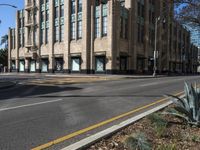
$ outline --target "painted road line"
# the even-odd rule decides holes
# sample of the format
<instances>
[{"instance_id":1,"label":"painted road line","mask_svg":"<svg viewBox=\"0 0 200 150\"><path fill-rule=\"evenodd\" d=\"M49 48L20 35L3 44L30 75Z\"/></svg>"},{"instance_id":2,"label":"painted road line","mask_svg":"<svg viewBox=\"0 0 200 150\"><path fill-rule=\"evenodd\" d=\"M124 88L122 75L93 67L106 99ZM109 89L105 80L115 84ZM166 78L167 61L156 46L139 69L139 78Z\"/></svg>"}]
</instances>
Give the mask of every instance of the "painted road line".
<instances>
[{"instance_id":1,"label":"painted road line","mask_svg":"<svg viewBox=\"0 0 200 150\"><path fill-rule=\"evenodd\" d=\"M60 143L65 141L82 134L95 129L98 128L107 124L123 118L140 111L148 108L155 105L163 102L167 100L169 98L164 98L162 99L161 99L147 105L140 107L128 112L112 118L99 123L88 127L72 133L70 134L57 139L49 142L47 143L34 148L31 150L40 150L48 148L52 146ZM181 92L179 92L174 95L179 96L185 92L183 91Z\"/></svg>"},{"instance_id":2,"label":"painted road line","mask_svg":"<svg viewBox=\"0 0 200 150\"><path fill-rule=\"evenodd\" d=\"M42 102L35 103L23 105L11 107L6 108L2 108L1 107L0 112L5 111L12 110L20 108L29 107L39 105L50 103L58 102L59 101L63 101L63 99L58 99L54 100Z\"/></svg>"},{"instance_id":3,"label":"painted road line","mask_svg":"<svg viewBox=\"0 0 200 150\"><path fill-rule=\"evenodd\" d=\"M95 134L85 138L64 148L60 150L80 150L84 148L86 148L99 141L102 139L107 137L112 134L117 132L139 120L146 116L158 111L164 108L173 103L172 101L169 101L165 103L155 107L140 114L130 118L120 123L106 129Z\"/></svg>"}]
</instances>

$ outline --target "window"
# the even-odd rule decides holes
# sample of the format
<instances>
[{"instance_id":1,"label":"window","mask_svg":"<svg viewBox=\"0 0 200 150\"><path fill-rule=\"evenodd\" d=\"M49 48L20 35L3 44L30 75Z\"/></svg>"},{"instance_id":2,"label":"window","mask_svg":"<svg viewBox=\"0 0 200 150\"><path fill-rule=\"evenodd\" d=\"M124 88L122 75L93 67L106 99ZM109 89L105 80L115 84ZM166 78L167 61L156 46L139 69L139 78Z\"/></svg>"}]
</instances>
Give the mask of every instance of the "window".
<instances>
[{"instance_id":1,"label":"window","mask_svg":"<svg viewBox=\"0 0 200 150\"><path fill-rule=\"evenodd\" d=\"M82 12L82 0L78 0L78 12Z\"/></svg>"},{"instance_id":2,"label":"window","mask_svg":"<svg viewBox=\"0 0 200 150\"><path fill-rule=\"evenodd\" d=\"M75 0L71 0L71 14L75 14L75 7L76 5Z\"/></svg>"},{"instance_id":3,"label":"window","mask_svg":"<svg viewBox=\"0 0 200 150\"><path fill-rule=\"evenodd\" d=\"M72 58L71 59L71 70L75 72L79 72L80 70L80 66L81 68L80 63L81 58L79 57L74 57Z\"/></svg>"},{"instance_id":4,"label":"window","mask_svg":"<svg viewBox=\"0 0 200 150\"><path fill-rule=\"evenodd\" d=\"M100 37L100 18L96 18L95 21L95 37Z\"/></svg>"},{"instance_id":5,"label":"window","mask_svg":"<svg viewBox=\"0 0 200 150\"><path fill-rule=\"evenodd\" d=\"M120 37L123 38L123 17L121 17L120 20Z\"/></svg>"},{"instance_id":6,"label":"window","mask_svg":"<svg viewBox=\"0 0 200 150\"><path fill-rule=\"evenodd\" d=\"M49 28L46 28L46 43L50 42L49 41Z\"/></svg>"},{"instance_id":7,"label":"window","mask_svg":"<svg viewBox=\"0 0 200 150\"><path fill-rule=\"evenodd\" d=\"M36 44L38 43L36 43L38 38L37 33L37 28L35 26L34 31L34 36L33 40L34 38L34 43Z\"/></svg>"},{"instance_id":8,"label":"window","mask_svg":"<svg viewBox=\"0 0 200 150\"><path fill-rule=\"evenodd\" d=\"M59 26L56 26L55 29L55 42L59 42Z\"/></svg>"},{"instance_id":9,"label":"window","mask_svg":"<svg viewBox=\"0 0 200 150\"><path fill-rule=\"evenodd\" d=\"M125 31L125 39L128 39L128 19L125 19L125 29L124 27Z\"/></svg>"},{"instance_id":10,"label":"window","mask_svg":"<svg viewBox=\"0 0 200 150\"><path fill-rule=\"evenodd\" d=\"M96 56L95 61L96 63L95 68L96 72L104 72L105 70L105 56Z\"/></svg>"},{"instance_id":11,"label":"window","mask_svg":"<svg viewBox=\"0 0 200 150\"><path fill-rule=\"evenodd\" d=\"M58 18L59 14L59 7L55 7L55 19Z\"/></svg>"},{"instance_id":12,"label":"window","mask_svg":"<svg viewBox=\"0 0 200 150\"><path fill-rule=\"evenodd\" d=\"M19 33L19 46L22 47L22 35L23 34Z\"/></svg>"},{"instance_id":13,"label":"window","mask_svg":"<svg viewBox=\"0 0 200 150\"><path fill-rule=\"evenodd\" d=\"M61 29L60 40L62 43L64 40L64 25L61 25Z\"/></svg>"},{"instance_id":14,"label":"window","mask_svg":"<svg viewBox=\"0 0 200 150\"><path fill-rule=\"evenodd\" d=\"M41 44L44 44L44 29L41 29Z\"/></svg>"},{"instance_id":15,"label":"window","mask_svg":"<svg viewBox=\"0 0 200 150\"><path fill-rule=\"evenodd\" d=\"M61 9L60 13L60 17L64 17L64 5L61 5L60 9Z\"/></svg>"},{"instance_id":16,"label":"window","mask_svg":"<svg viewBox=\"0 0 200 150\"><path fill-rule=\"evenodd\" d=\"M74 40L75 40L76 34L75 26L75 22L72 22L71 25L71 39Z\"/></svg>"},{"instance_id":17,"label":"window","mask_svg":"<svg viewBox=\"0 0 200 150\"><path fill-rule=\"evenodd\" d=\"M103 36L107 36L107 16L105 16L105 18L104 16L102 20L103 22L102 21L103 28L102 33L103 31Z\"/></svg>"},{"instance_id":18,"label":"window","mask_svg":"<svg viewBox=\"0 0 200 150\"><path fill-rule=\"evenodd\" d=\"M102 7L102 34L103 36L107 36L107 20L108 22L107 17L107 13L108 7L107 9L107 4L103 4Z\"/></svg>"},{"instance_id":19,"label":"window","mask_svg":"<svg viewBox=\"0 0 200 150\"><path fill-rule=\"evenodd\" d=\"M55 70L58 71L62 71L63 69L63 58L55 58Z\"/></svg>"},{"instance_id":20,"label":"window","mask_svg":"<svg viewBox=\"0 0 200 150\"><path fill-rule=\"evenodd\" d=\"M49 21L49 10L47 10L46 13L46 21Z\"/></svg>"},{"instance_id":21,"label":"window","mask_svg":"<svg viewBox=\"0 0 200 150\"><path fill-rule=\"evenodd\" d=\"M41 21L44 22L45 20L45 12L43 10L41 13Z\"/></svg>"},{"instance_id":22,"label":"window","mask_svg":"<svg viewBox=\"0 0 200 150\"><path fill-rule=\"evenodd\" d=\"M48 72L48 59L42 59L42 63L41 72Z\"/></svg>"},{"instance_id":23,"label":"window","mask_svg":"<svg viewBox=\"0 0 200 150\"><path fill-rule=\"evenodd\" d=\"M137 37L137 41L140 42L140 24L138 24Z\"/></svg>"},{"instance_id":24,"label":"window","mask_svg":"<svg viewBox=\"0 0 200 150\"><path fill-rule=\"evenodd\" d=\"M78 21L78 37L79 39L82 38L82 21Z\"/></svg>"}]
</instances>

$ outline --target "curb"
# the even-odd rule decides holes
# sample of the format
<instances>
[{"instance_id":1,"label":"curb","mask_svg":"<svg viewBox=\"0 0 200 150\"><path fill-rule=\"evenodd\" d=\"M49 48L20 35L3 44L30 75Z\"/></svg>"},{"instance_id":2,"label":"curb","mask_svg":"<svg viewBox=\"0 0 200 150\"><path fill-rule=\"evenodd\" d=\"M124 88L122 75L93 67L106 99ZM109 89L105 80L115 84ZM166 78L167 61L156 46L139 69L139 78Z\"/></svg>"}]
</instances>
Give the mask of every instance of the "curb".
<instances>
[{"instance_id":1,"label":"curb","mask_svg":"<svg viewBox=\"0 0 200 150\"><path fill-rule=\"evenodd\" d=\"M96 142L102 139L110 136L120 130L126 127L143 118L148 115L158 111L164 108L173 103L174 102L170 101L163 104L149 110L145 112L131 118L120 123L109 128L99 132L93 135L79 141L66 147L60 150L81 150L90 146ZM183 94L182 96L179 97L183 97Z\"/></svg>"},{"instance_id":2,"label":"curb","mask_svg":"<svg viewBox=\"0 0 200 150\"><path fill-rule=\"evenodd\" d=\"M18 83L14 82L8 82L7 81L8 85L2 86L0 86L0 89L5 89L10 88L16 85ZM4 83L6 83L5 81ZM0 81L0 83L1 83L1 82Z\"/></svg>"}]
</instances>

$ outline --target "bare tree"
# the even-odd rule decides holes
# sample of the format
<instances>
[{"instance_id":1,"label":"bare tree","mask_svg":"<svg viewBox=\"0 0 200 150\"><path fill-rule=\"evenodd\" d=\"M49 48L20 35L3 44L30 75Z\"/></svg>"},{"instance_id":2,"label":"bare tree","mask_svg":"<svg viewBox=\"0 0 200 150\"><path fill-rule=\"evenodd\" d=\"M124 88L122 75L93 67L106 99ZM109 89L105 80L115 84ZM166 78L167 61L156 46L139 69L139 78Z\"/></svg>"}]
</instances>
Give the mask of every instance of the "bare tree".
<instances>
[{"instance_id":1,"label":"bare tree","mask_svg":"<svg viewBox=\"0 0 200 150\"><path fill-rule=\"evenodd\" d=\"M175 16L178 21L185 24L191 24L189 25L199 26L200 28L200 0L174 0L175 6Z\"/></svg>"}]
</instances>

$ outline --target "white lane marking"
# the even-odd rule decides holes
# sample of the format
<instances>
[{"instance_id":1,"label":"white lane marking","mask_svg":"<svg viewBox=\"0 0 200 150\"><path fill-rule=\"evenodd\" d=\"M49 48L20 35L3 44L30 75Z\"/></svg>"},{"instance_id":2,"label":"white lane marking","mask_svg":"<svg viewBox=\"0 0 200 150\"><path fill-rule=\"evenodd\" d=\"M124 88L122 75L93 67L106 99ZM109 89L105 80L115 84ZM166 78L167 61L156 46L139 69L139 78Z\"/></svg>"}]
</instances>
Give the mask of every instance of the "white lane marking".
<instances>
[{"instance_id":1,"label":"white lane marking","mask_svg":"<svg viewBox=\"0 0 200 150\"><path fill-rule=\"evenodd\" d=\"M147 86L160 84L158 82L154 82L152 83L151 83L140 85L142 87Z\"/></svg>"},{"instance_id":2,"label":"white lane marking","mask_svg":"<svg viewBox=\"0 0 200 150\"><path fill-rule=\"evenodd\" d=\"M23 105L11 107L4 108L0 109L0 112L10 110L12 110L25 107L29 107L43 104L52 103L60 101L63 101L63 99L58 99L56 100L48 101L35 103Z\"/></svg>"},{"instance_id":3,"label":"white lane marking","mask_svg":"<svg viewBox=\"0 0 200 150\"><path fill-rule=\"evenodd\" d=\"M166 80L162 82L163 81L158 82L154 82L140 85L142 87L154 85L166 83L174 82L174 80L176 81L185 80L181 78L181 79L168 80Z\"/></svg>"}]
</instances>

